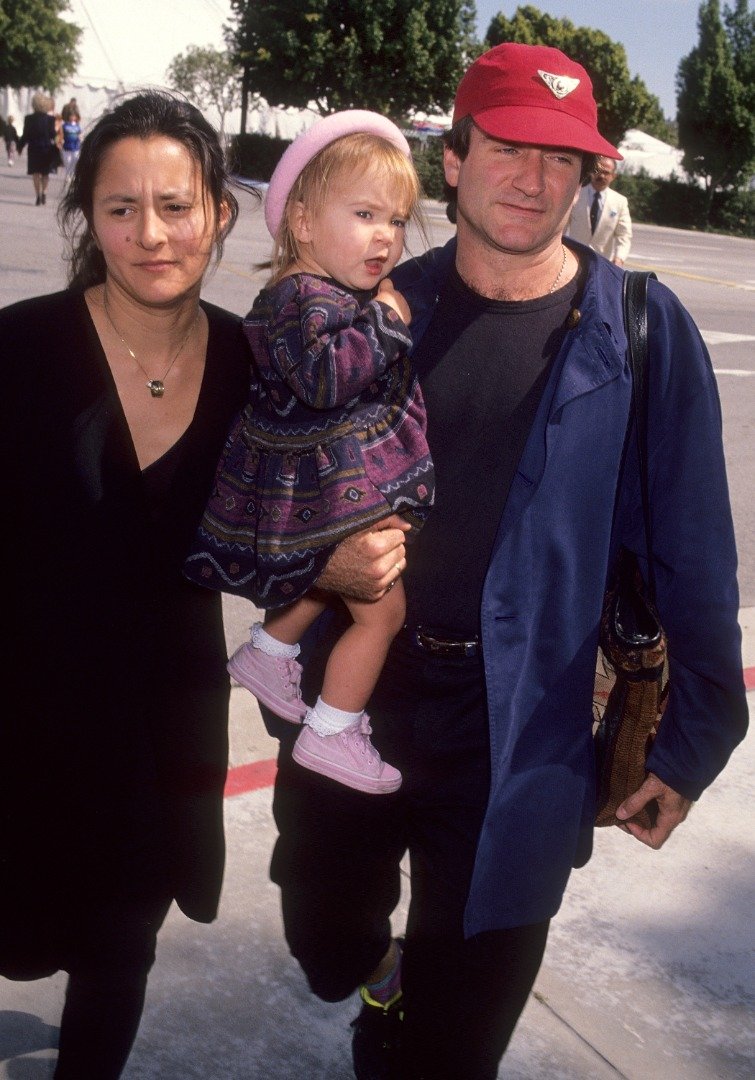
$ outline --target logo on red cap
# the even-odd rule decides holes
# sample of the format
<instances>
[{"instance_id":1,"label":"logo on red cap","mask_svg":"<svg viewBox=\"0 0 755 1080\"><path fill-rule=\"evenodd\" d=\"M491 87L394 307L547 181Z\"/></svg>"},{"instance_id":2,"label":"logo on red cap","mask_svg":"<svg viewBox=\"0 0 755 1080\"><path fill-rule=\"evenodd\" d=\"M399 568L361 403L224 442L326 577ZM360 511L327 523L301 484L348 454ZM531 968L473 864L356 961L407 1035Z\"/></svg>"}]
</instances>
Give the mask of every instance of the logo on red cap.
<instances>
[{"instance_id":1,"label":"logo on red cap","mask_svg":"<svg viewBox=\"0 0 755 1080\"><path fill-rule=\"evenodd\" d=\"M554 74L538 69L537 74L540 76L556 98L560 100L566 97L576 89L580 84L580 79Z\"/></svg>"}]
</instances>

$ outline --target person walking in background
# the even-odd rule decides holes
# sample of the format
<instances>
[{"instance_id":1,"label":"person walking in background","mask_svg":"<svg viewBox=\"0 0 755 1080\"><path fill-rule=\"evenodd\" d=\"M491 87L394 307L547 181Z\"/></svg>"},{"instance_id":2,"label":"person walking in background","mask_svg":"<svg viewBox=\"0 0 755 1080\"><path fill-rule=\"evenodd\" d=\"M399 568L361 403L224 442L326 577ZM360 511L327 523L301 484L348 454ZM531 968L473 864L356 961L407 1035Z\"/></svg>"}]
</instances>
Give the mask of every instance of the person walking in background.
<instances>
[{"instance_id":1,"label":"person walking in background","mask_svg":"<svg viewBox=\"0 0 755 1080\"><path fill-rule=\"evenodd\" d=\"M608 156L599 156L587 184L582 189L571 213L567 234L579 242L585 244L606 257L617 266L623 267L629 255L632 237L632 225L627 198L611 189L610 185L616 176L616 161Z\"/></svg>"},{"instance_id":2,"label":"person walking in background","mask_svg":"<svg viewBox=\"0 0 755 1080\"><path fill-rule=\"evenodd\" d=\"M197 583L246 596L268 612L228 663L232 675L278 715L302 726L293 754L298 764L369 794L388 794L400 787L401 774L374 751L366 708L392 640L404 623L403 560L397 561L390 582L399 586L373 603L344 598L352 620L331 651L321 694L309 710L300 698L299 640L334 598L317 590L318 579L338 542L367 527L378 529L390 515L400 513L419 530L433 501L434 485L421 396L408 359L410 311L388 277L403 254L406 225L417 212L421 189L406 139L391 120L370 111L351 109L320 120L292 143L274 170L265 200L266 223L274 239L273 275L243 324L251 347L251 399L234 424L224 448L213 492L185 571Z\"/></svg>"},{"instance_id":3,"label":"person walking in background","mask_svg":"<svg viewBox=\"0 0 755 1080\"><path fill-rule=\"evenodd\" d=\"M79 156L81 140L81 130L80 117L77 111L67 107L64 111L62 122L62 133L63 143L62 152L65 171L64 181L67 185L72 179L76 163Z\"/></svg>"},{"instance_id":4,"label":"person walking in background","mask_svg":"<svg viewBox=\"0 0 755 1080\"><path fill-rule=\"evenodd\" d=\"M399 264L391 278L412 311L413 362L423 394L436 477L436 505L409 552L405 572L407 623L394 640L370 705L377 749L403 773L401 790L381 800L369 799L298 767L283 730L273 806L278 832L270 876L280 887L286 939L315 993L329 1002L344 999L359 986L363 1004L353 1028L353 1069L360 1080L492 1080L538 973L548 934L573 867L585 865L591 853L596 804L592 706L599 628L606 582L621 545L646 559L636 445L622 459L633 394L622 308L623 271L582 244L561 238L581 185L595 168L595 156L621 156L597 131L597 110L588 71L555 48L506 43L484 53L469 67L456 92L452 127L445 137L444 174L456 206L457 236L444 247ZM666 713L647 760L648 776L617 810L616 822L631 841L660 849L747 731L733 529L727 486L716 378L699 332L673 292L651 280L648 301L650 367L649 468L658 607L668 640L671 676ZM387 529L348 538L336 549L321 578L322 586L374 600L383 595L385 566L406 555L402 532ZM314 697L333 628L325 628L303 668L302 693ZM407 849L411 892L405 933L390 924L401 891ZM658 817L649 829L630 819L655 799Z\"/></svg>"},{"instance_id":5,"label":"person walking in background","mask_svg":"<svg viewBox=\"0 0 755 1080\"><path fill-rule=\"evenodd\" d=\"M27 174L32 177L37 206L45 204L50 172L57 168L58 148L56 144L56 125L53 113L54 101L46 94L38 90L32 97L32 113L25 116L22 134L17 144L19 153L27 146Z\"/></svg>"},{"instance_id":6,"label":"person walking in background","mask_svg":"<svg viewBox=\"0 0 755 1080\"><path fill-rule=\"evenodd\" d=\"M9 115L5 124L3 134L6 148L7 158L7 164L12 167L15 162L15 153L18 147L19 136L14 122L15 118L11 115Z\"/></svg>"},{"instance_id":7,"label":"person walking in background","mask_svg":"<svg viewBox=\"0 0 755 1080\"><path fill-rule=\"evenodd\" d=\"M0 426L3 493L19 528L3 531L1 564L17 568L4 582L3 609L14 630L0 660L7 701L0 720L0 976L28 981L68 972L55 1080L117 1080L138 1029L158 932L173 900L190 919L210 923L216 916L224 867L223 792L227 768L229 683L220 596L191 584L182 575L183 560L204 508L227 427L247 396L248 360L239 318L199 299L205 274L238 213L217 134L196 108L167 94L152 91L123 101L91 128L59 212L72 248L68 289L24 301L0 310L3 375ZM60 629L50 642L50 617Z\"/></svg>"},{"instance_id":8,"label":"person walking in background","mask_svg":"<svg viewBox=\"0 0 755 1080\"><path fill-rule=\"evenodd\" d=\"M76 97L72 97L63 107L61 113L62 119L65 121L72 114L79 116L79 110Z\"/></svg>"}]
</instances>

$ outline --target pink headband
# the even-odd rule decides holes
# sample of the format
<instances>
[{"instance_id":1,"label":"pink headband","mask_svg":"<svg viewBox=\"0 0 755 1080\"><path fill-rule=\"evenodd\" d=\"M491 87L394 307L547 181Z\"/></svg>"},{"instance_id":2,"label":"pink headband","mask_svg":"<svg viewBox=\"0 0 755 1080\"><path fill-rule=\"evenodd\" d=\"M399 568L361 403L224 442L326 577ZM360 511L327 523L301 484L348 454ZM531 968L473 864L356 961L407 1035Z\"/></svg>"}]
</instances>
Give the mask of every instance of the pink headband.
<instances>
[{"instance_id":1,"label":"pink headband","mask_svg":"<svg viewBox=\"0 0 755 1080\"><path fill-rule=\"evenodd\" d=\"M273 237L277 236L288 196L297 178L308 163L325 147L336 140L350 134L359 133L372 134L383 138L390 142L411 159L411 150L405 137L394 123L382 115L364 110L349 110L330 115L315 122L313 126L299 136L288 146L273 172L265 198L265 218L268 229Z\"/></svg>"}]
</instances>

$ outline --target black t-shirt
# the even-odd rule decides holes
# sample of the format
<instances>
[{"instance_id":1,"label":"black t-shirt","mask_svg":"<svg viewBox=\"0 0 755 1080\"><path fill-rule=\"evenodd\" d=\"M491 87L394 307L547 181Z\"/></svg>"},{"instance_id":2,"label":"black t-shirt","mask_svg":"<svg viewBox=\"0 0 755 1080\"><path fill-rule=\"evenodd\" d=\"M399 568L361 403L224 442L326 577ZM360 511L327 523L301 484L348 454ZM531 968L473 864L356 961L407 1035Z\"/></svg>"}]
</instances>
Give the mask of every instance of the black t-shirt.
<instances>
[{"instance_id":1,"label":"black t-shirt","mask_svg":"<svg viewBox=\"0 0 755 1080\"><path fill-rule=\"evenodd\" d=\"M428 439L435 466L436 503L415 542L411 545L404 580L407 593L409 626L421 625L467 638L478 634L482 588L503 508L554 360L566 331L566 320L581 294L582 274L556 292L534 300L509 302L485 299L469 288L454 269L445 284L431 322L413 356L428 414Z\"/></svg>"}]
</instances>

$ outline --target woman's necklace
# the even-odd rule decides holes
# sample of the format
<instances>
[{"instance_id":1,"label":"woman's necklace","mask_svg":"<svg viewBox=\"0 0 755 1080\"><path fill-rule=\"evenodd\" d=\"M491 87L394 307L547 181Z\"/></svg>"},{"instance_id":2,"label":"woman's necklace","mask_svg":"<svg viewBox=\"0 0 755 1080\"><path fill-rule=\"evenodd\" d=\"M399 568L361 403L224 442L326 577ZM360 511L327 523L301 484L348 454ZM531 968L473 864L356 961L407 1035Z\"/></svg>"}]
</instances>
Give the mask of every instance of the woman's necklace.
<instances>
[{"instance_id":1,"label":"woman's necklace","mask_svg":"<svg viewBox=\"0 0 755 1080\"><path fill-rule=\"evenodd\" d=\"M567 248L562 244L563 259L558 273L549 290L549 294L555 292L566 266L567 258Z\"/></svg>"},{"instance_id":2,"label":"woman's necklace","mask_svg":"<svg viewBox=\"0 0 755 1080\"><path fill-rule=\"evenodd\" d=\"M161 398L165 392L164 382L187 342L199 319L199 311L189 327L176 352L165 371L161 379L151 379L148 373L143 366L132 349L117 329L113 321L108 308L106 291L103 291L103 305L105 313L113 330L128 352L148 380L146 384L153 398Z\"/></svg>"}]
</instances>

